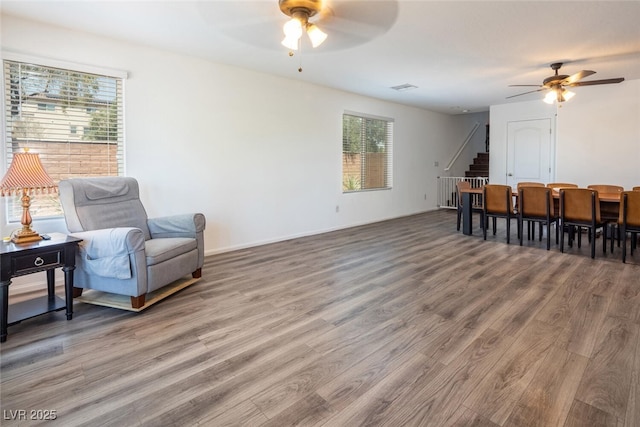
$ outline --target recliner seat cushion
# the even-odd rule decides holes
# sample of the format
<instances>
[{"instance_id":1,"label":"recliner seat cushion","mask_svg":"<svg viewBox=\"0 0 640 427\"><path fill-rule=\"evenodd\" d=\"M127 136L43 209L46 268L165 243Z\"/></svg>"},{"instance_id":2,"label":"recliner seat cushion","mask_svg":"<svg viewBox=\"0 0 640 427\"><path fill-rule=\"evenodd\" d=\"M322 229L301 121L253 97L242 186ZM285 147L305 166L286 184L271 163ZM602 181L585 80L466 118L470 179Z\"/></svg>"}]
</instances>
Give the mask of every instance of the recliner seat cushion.
<instances>
[{"instance_id":1,"label":"recliner seat cushion","mask_svg":"<svg viewBox=\"0 0 640 427\"><path fill-rule=\"evenodd\" d=\"M195 238L157 238L148 240L145 243L145 250L147 266L155 265L176 257L197 248L197 243Z\"/></svg>"}]
</instances>

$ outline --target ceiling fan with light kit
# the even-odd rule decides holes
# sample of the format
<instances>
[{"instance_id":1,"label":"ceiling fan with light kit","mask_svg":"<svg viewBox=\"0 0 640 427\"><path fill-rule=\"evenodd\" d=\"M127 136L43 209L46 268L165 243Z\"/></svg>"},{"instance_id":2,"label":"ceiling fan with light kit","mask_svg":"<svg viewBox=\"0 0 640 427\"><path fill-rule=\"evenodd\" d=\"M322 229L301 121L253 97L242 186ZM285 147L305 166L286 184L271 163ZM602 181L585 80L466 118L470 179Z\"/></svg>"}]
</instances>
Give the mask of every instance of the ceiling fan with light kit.
<instances>
[{"instance_id":1,"label":"ceiling fan with light kit","mask_svg":"<svg viewBox=\"0 0 640 427\"><path fill-rule=\"evenodd\" d=\"M625 80L623 77L599 80L583 81L581 80L597 72L589 70L583 70L571 75L558 74L563 63L559 62L550 65L551 69L554 70L555 74L544 79L542 85L509 85L509 87L538 87L538 89L525 92L507 97L507 99L512 98L531 93L547 90L549 90L543 101L551 105L554 101L560 103L570 99L576 94L565 87L571 87L595 85L610 84L619 83Z\"/></svg>"}]
</instances>

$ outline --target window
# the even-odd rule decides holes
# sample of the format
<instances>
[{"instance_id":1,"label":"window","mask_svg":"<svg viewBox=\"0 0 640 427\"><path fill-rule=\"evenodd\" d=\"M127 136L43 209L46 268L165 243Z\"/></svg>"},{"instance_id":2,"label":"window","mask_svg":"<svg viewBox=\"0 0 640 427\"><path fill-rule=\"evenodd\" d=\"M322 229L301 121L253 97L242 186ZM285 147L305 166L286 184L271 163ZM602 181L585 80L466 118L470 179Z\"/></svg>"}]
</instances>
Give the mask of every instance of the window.
<instances>
[{"instance_id":1,"label":"window","mask_svg":"<svg viewBox=\"0 0 640 427\"><path fill-rule=\"evenodd\" d=\"M63 179L84 176L114 176L123 174L123 77L104 75L9 60L3 60L4 77L5 135L5 171L12 161L14 153L21 152L25 148L40 155L41 160L48 173L56 183ZM38 194L33 197L30 212L34 218L52 217L63 215L57 194ZM8 201L8 221L20 221L22 210L19 196L2 198ZM79 133L78 128L85 132Z\"/></svg>"},{"instance_id":2,"label":"window","mask_svg":"<svg viewBox=\"0 0 640 427\"><path fill-rule=\"evenodd\" d=\"M392 157L393 123L392 119L369 116L355 113L344 113L343 118L343 165L342 172L343 192L353 192L380 189L392 189Z\"/></svg>"}]
</instances>

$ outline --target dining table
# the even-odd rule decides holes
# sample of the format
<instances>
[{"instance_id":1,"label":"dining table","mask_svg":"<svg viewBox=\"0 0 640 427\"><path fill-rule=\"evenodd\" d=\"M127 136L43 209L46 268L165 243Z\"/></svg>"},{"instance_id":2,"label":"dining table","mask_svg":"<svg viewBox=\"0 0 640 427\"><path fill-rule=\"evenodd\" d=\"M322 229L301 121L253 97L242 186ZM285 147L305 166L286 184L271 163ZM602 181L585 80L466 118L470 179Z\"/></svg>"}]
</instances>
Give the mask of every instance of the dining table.
<instances>
[{"instance_id":1,"label":"dining table","mask_svg":"<svg viewBox=\"0 0 640 427\"><path fill-rule=\"evenodd\" d=\"M462 230L464 235L473 235L472 197L482 197L483 193L483 187L478 187L474 188L460 189L462 197ZM598 193L601 210L613 213L617 213L619 210L621 193ZM552 188L552 194L555 202L559 203L559 193L562 188ZM517 200L518 193L514 189L513 193L513 197ZM556 209L559 207L556 203Z\"/></svg>"}]
</instances>

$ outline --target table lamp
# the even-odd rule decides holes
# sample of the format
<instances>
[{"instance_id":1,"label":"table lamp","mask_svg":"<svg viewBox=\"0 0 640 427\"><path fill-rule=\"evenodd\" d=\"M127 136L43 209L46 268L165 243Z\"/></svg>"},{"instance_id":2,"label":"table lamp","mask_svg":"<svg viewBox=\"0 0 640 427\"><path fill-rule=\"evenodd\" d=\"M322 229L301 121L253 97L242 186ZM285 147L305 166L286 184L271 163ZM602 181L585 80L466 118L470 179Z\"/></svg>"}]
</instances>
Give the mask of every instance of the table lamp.
<instances>
[{"instance_id":1,"label":"table lamp","mask_svg":"<svg viewBox=\"0 0 640 427\"><path fill-rule=\"evenodd\" d=\"M36 193L48 193L57 191L57 186L45 170L37 153L30 153L26 147L24 152L14 154L11 165L0 183L0 195L5 196L23 194L21 199L23 211L21 221L22 229L13 235L11 240L17 244L37 241L41 240L41 236L31 228L32 218L29 210L31 201L30 195Z\"/></svg>"}]
</instances>

